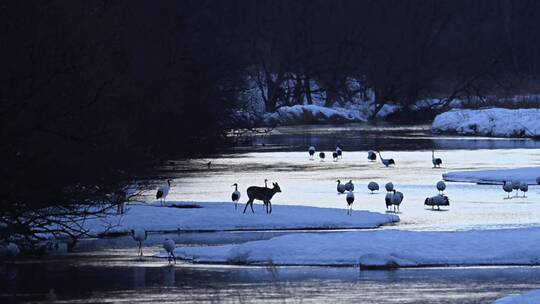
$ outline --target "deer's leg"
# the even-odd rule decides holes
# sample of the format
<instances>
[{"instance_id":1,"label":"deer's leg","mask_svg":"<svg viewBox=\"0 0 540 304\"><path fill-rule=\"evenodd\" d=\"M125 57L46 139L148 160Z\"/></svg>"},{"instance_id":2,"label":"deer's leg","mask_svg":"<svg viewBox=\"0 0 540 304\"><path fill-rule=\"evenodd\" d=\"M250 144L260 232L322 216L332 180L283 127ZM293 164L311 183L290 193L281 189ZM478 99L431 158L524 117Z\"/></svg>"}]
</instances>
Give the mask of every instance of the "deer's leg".
<instances>
[{"instance_id":1,"label":"deer's leg","mask_svg":"<svg viewBox=\"0 0 540 304\"><path fill-rule=\"evenodd\" d=\"M253 200L250 200L250 205L252 213L254 213L253 204Z\"/></svg>"},{"instance_id":2,"label":"deer's leg","mask_svg":"<svg viewBox=\"0 0 540 304\"><path fill-rule=\"evenodd\" d=\"M272 208L271 201L268 201L268 202L270 209L270 213L269 211L270 215L272 212Z\"/></svg>"},{"instance_id":3,"label":"deer's leg","mask_svg":"<svg viewBox=\"0 0 540 304\"><path fill-rule=\"evenodd\" d=\"M252 203L253 200L250 198L247 202L243 211L244 214L249 204Z\"/></svg>"}]
</instances>

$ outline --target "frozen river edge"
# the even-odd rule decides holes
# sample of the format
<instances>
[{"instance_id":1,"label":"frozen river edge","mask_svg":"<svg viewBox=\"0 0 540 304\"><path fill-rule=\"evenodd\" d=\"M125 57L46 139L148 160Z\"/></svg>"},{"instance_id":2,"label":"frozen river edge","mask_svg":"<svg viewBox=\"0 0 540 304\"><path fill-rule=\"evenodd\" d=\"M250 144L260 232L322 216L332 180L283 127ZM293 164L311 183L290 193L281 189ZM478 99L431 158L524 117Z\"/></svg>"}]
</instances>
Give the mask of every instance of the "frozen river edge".
<instances>
[{"instance_id":1,"label":"frozen river edge","mask_svg":"<svg viewBox=\"0 0 540 304\"><path fill-rule=\"evenodd\" d=\"M460 182L466 182L482 184L501 184L505 181L517 181L531 185L536 185L540 176L540 167L525 167L523 168L487 170L456 171L443 174L443 178L445 181Z\"/></svg>"},{"instance_id":2,"label":"frozen river edge","mask_svg":"<svg viewBox=\"0 0 540 304\"><path fill-rule=\"evenodd\" d=\"M178 247L175 251L176 256L197 263L292 266L358 266L362 268L377 268L384 269L412 267L482 266L508 266L512 265L533 266L540 265L540 249L535 246L540 240L540 227L530 228L490 230L477 230L448 232L406 231L385 229L381 230L325 233L297 233L275 237L269 240L253 241L239 244L199 247ZM164 251L156 255L164 258Z\"/></svg>"}]
</instances>

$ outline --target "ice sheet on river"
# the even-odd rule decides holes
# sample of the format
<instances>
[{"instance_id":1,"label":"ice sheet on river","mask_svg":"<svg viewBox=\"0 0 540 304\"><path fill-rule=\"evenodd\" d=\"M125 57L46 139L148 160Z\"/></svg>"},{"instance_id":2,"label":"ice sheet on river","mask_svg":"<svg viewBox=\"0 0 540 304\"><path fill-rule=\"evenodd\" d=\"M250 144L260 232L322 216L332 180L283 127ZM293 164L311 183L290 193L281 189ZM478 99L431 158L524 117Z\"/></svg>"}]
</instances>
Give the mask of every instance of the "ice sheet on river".
<instances>
[{"instance_id":1,"label":"ice sheet on river","mask_svg":"<svg viewBox=\"0 0 540 304\"><path fill-rule=\"evenodd\" d=\"M204 208L172 208L140 203L128 205L127 212L122 216L113 216L103 219L92 219L84 225L93 234L100 234L110 225L115 225L107 232L128 232L135 227L141 227L147 230L154 231L196 230L201 231L238 230L320 229L357 228L375 228L381 225L399 221L399 217L397 215L355 210L352 216L347 216L345 209L279 205L274 204L272 214L267 215L260 204L254 206L255 211L253 215L249 209L245 214L242 213L244 204L239 204L236 211L232 203L189 203L173 202L169 205L191 205L195 204Z\"/></svg>"},{"instance_id":2,"label":"ice sheet on river","mask_svg":"<svg viewBox=\"0 0 540 304\"><path fill-rule=\"evenodd\" d=\"M510 295L509 295L498 300L493 303L495 304L536 304L540 303L540 290L534 290L522 294Z\"/></svg>"},{"instance_id":3,"label":"ice sheet on river","mask_svg":"<svg viewBox=\"0 0 540 304\"><path fill-rule=\"evenodd\" d=\"M540 249L537 245L540 241L540 228L525 228L523 229L489 230L446 232L423 232L392 230L387 229L383 230L327 233L297 233L273 238L269 240L247 242L242 244L202 247L179 247L174 252L179 257L203 263L262 264L285 265L311 265L346 266L359 265L363 267L381 267L385 268L402 267L467 265L540 265Z\"/></svg>"},{"instance_id":4,"label":"ice sheet on river","mask_svg":"<svg viewBox=\"0 0 540 304\"><path fill-rule=\"evenodd\" d=\"M502 184L503 180L511 181L515 180L528 183L530 185L535 185L538 177L540 177L540 167L527 167L525 168L504 169L488 170L460 171L450 172L443 174L443 179L447 181L462 182L468 182L488 184Z\"/></svg>"}]
</instances>

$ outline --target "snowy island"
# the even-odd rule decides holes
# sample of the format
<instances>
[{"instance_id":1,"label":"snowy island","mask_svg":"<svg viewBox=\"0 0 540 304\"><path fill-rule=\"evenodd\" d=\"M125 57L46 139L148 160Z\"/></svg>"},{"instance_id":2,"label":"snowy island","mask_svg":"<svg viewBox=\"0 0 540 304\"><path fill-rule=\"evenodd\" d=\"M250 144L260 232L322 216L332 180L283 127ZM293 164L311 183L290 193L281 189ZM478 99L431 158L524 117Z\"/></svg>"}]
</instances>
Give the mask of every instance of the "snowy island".
<instances>
[{"instance_id":1,"label":"snowy island","mask_svg":"<svg viewBox=\"0 0 540 304\"><path fill-rule=\"evenodd\" d=\"M239 204L236 211L233 203L168 202L166 207L151 204L139 203L128 205L126 213L122 215L111 215L105 218L97 218L89 220L84 224L90 235L100 235L130 233L131 229L140 228L153 232L198 231L196 232L255 230L317 230L340 229L365 229L374 228L399 221L399 216L392 214L385 214L360 210L355 210L351 216L346 216L346 209L308 207L304 206L274 205L272 214L267 216L260 204L255 206L255 214L248 210L243 214L244 204Z\"/></svg>"}]
</instances>

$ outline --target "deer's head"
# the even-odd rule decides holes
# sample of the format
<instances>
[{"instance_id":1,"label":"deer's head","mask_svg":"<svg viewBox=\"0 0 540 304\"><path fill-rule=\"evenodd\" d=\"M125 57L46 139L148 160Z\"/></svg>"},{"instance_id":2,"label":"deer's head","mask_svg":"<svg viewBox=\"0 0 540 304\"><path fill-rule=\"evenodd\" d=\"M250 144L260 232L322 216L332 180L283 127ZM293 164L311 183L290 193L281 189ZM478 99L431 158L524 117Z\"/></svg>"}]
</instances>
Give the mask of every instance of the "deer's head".
<instances>
[{"instance_id":1,"label":"deer's head","mask_svg":"<svg viewBox=\"0 0 540 304\"><path fill-rule=\"evenodd\" d=\"M274 191L275 192L282 192L277 182L275 183L273 183L274 189L273 187Z\"/></svg>"}]
</instances>

